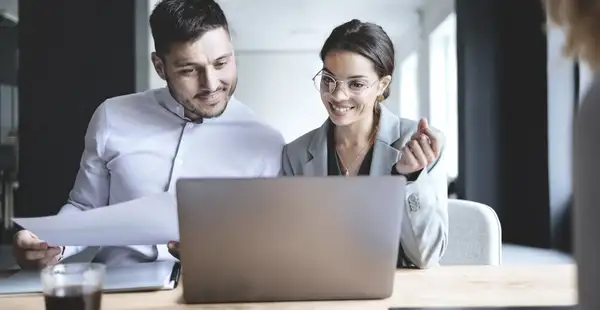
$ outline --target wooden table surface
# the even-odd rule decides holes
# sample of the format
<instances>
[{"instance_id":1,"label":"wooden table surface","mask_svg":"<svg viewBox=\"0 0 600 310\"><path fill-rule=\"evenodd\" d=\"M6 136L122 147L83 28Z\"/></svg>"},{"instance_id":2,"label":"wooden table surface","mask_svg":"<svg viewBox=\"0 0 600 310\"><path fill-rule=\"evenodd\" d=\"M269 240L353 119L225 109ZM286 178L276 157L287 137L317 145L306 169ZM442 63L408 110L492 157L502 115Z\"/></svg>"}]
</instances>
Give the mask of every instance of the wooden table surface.
<instances>
[{"instance_id":1,"label":"wooden table surface","mask_svg":"<svg viewBox=\"0 0 600 310\"><path fill-rule=\"evenodd\" d=\"M181 300L181 285L177 290L145 293L120 293L104 294L102 302L102 310L163 309L167 310L184 309L277 309L281 310L322 309L375 309L386 310L391 307L494 306L534 306L573 305L577 303L576 286L576 270L574 265L525 265L521 266L455 266L439 267L427 270L401 270L397 271L393 297L383 300L361 301L307 302L280 303L227 304L223 305L184 305ZM43 297L40 295L0 296L0 310L23 310L44 309Z\"/></svg>"}]
</instances>

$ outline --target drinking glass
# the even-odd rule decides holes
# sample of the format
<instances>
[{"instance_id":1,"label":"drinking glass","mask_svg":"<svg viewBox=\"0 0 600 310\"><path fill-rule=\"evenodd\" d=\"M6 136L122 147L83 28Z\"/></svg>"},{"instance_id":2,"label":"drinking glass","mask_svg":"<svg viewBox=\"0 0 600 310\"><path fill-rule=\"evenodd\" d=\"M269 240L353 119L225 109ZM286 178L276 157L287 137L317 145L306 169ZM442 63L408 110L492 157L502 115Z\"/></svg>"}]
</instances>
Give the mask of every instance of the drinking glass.
<instances>
[{"instance_id":1,"label":"drinking glass","mask_svg":"<svg viewBox=\"0 0 600 310\"><path fill-rule=\"evenodd\" d=\"M41 272L41 278L46 310L62 310L66 309L73 310L100 310L104 282L106 270L106 265L97 263L71 263L69 264L59 264L52 266L45 267Z\"/></svg>"}]
</instances>

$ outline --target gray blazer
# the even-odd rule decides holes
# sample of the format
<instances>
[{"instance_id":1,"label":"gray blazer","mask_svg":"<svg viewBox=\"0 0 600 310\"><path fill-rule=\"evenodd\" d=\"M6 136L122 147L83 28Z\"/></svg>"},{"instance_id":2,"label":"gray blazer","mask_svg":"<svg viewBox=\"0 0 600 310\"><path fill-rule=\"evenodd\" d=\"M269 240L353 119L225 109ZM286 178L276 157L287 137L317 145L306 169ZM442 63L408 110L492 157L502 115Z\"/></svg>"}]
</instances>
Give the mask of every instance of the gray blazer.
<instances>
[{"instance_id":1,"label":"gray blazer","mask_svg":"<svg viewBox=\"0 0 600 310\"><path fill-rule=\"evenodd\" d=\"M415 266L419 268L427 268L437 264L446 250L448 237L447 190L447 176L444 164L444 137L440 131L433 129L440 143L441 153L437 160L422 171L414 181L407 184L406 193L405 213L401 231L401 242L398 266L402 267ZM327 127L330 122L326 121L322 126L309 132L286 145L283 150L282 171L283 176L327 176ZM406 144L417 130L418 124L415 120L400 119L381 104L381 114L378 132L374 146L370 175L390 175L394 166L401 155L399 149Z\"/></svg>"}]
</instances>

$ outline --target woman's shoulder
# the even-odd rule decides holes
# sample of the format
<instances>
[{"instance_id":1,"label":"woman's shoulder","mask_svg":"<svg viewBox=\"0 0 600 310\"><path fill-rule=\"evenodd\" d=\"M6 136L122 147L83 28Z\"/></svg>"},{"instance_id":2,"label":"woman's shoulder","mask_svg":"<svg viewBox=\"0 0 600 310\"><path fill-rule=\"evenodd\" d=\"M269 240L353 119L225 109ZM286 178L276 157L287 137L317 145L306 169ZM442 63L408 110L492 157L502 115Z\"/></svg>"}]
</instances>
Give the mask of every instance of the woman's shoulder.
<instances>
[{"instance_id":1,"label":"woman's shoulder","mask_svg":"<svg viewBox=\"0 0 600 310\"><path fill-rule=\"evenodd\" d=\"M286 144L285 149L288 154L301 154L307 152L314 138L318 133L321 129L320 127L312 130L304 134L290 142Z\"/></svg>"}]
</instances>

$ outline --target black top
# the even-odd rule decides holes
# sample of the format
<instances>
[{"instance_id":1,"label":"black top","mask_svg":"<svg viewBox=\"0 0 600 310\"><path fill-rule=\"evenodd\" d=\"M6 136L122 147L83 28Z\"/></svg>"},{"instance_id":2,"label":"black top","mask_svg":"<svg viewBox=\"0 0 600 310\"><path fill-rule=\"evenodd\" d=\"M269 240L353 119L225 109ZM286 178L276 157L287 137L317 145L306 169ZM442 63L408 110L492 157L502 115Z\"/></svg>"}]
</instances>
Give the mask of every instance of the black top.
<instances>
[{"instance_id":1,"label":"black top","mask_svg":"<svg viewBox=\"0 0 600 310\"><path fill-rule=\"evenodd\" d=\"M338 176L342 175L342 171L340 163L340 159L335 146L334 131L334 127L331 123L328 127L327 138L327 165L328 169L327 176ZM373 156L373 147L371 147L367 153L358 171L358 175L362 176L366 176L370 175L371 164ZM351 164L350 162L345 164Z\"/></svg>"},{"instance_id":2,"label":"black top","mask_svg":"<svg viewBox=\"0 0 600 310\"><path fill-rule=\"evenodd\" d=\"M327 131L327 170L328 168L327 176L338 176L342 175L340 161L335 145L334 132L334 126L330 122ZM358 176L366 176L370 175L371 166L373 157L373 145L371 147L365 156L361 165L358 172ZM406 176L407 181L415 181L421 171L417 171L419 172L412 173ZM400 175L393 165L390 169L390 175Z\"/></svg>"}]
</instances>

